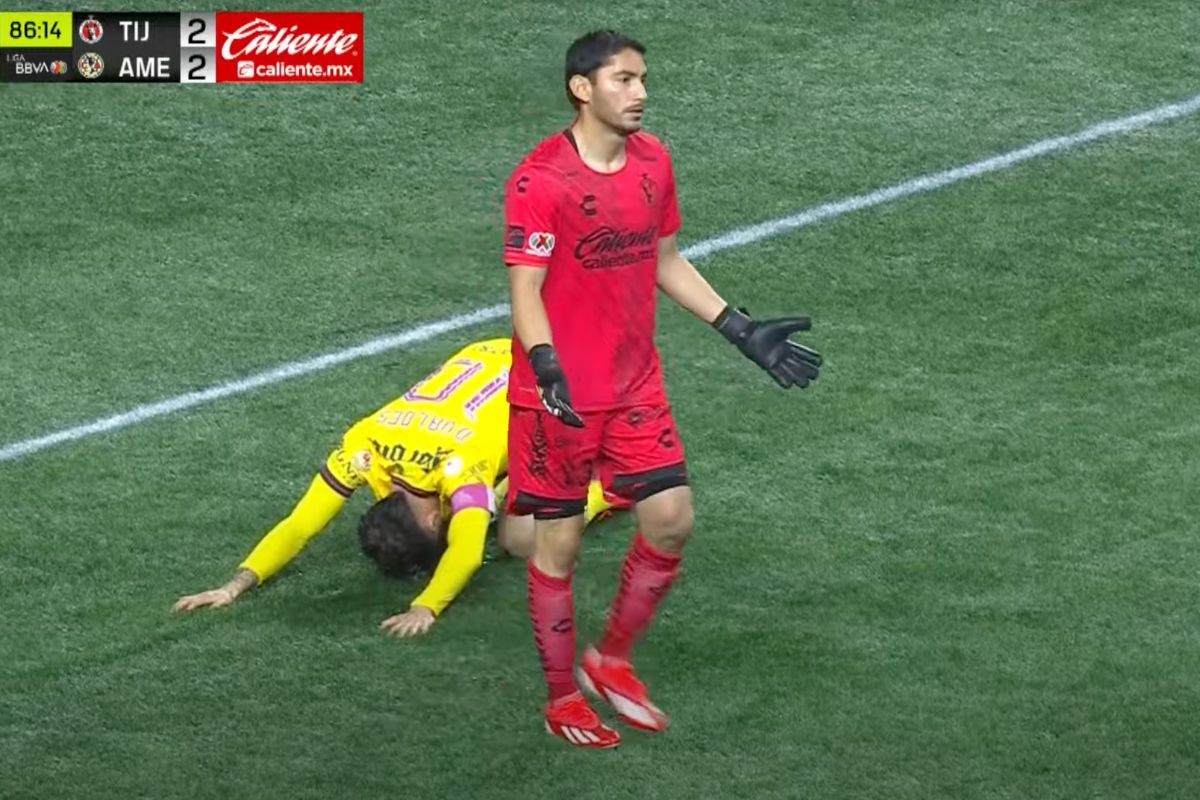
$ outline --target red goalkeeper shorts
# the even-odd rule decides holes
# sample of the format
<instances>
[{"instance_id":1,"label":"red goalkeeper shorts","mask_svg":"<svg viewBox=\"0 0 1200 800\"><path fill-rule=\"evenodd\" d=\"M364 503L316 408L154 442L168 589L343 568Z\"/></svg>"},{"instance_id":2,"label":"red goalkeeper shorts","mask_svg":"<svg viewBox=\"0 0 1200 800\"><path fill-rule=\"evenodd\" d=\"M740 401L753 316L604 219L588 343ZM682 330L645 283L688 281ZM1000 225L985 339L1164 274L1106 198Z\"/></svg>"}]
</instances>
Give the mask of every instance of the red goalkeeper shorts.
<instances>
[{"instance_id":1,"label":"red goalkeeper shorts","mask_svg":"<svg viewBox=\"0 0 1200 800\"><path fill-rule=\"evenodd\" d=\"M569 517L584 513L589 481L596 476L611 493L636 502L666 489L688 484L684 452L669 405L662 404L580 414L586 425L581 429L569 427L542 408L511 407L508 438L510 487L507 512L517 515L533 514L542 519Z\"/></svg>"}]
</instances>

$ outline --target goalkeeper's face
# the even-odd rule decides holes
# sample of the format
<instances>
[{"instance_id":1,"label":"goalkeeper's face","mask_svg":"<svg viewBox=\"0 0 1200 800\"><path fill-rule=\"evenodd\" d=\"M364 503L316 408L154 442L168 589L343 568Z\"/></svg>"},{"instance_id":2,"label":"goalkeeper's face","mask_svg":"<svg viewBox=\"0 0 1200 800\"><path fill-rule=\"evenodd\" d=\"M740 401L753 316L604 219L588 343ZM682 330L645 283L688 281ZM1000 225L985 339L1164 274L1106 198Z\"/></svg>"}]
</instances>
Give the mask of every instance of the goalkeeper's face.
<instances>
[{"instance_id":1,"label":"goalkeeper's face","mask_svg":"<svg viewBox=\"0 0 1200 800\"><path fill-rule=\"evenodd\" d=\"M647 71L643 56L634 49L626 49L615 55L603 66L596 71L588 82L586 112L608 127L623 134L628 134L641 130L647 95L646 85Z\"/></svg>"}]
</instances>

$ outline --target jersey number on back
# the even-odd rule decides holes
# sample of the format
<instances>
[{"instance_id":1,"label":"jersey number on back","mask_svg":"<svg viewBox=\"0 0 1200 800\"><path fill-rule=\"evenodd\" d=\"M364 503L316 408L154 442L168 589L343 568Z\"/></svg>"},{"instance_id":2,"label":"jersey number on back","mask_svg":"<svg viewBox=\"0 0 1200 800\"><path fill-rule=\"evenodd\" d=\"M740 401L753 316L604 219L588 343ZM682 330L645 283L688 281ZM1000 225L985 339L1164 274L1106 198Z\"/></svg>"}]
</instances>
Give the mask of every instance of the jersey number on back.
<instances>
[{"instance_id":1,"label":"jersey number on back","mask_svg":"<svg viewBox=\"0 0 1200 800\"><path fill-rule=\"evenodd\" d=\"M498 375L468 394L470 379L484 369L485 363L473 359L461 358L444 364L412 388L403 396L407 402L424 402L441 404L462 399L463 414L472 422L476 422L476 413L490 400L497 396L507 386L509 373L508 369L502 369Z\"/></svg>"}]
</instances>

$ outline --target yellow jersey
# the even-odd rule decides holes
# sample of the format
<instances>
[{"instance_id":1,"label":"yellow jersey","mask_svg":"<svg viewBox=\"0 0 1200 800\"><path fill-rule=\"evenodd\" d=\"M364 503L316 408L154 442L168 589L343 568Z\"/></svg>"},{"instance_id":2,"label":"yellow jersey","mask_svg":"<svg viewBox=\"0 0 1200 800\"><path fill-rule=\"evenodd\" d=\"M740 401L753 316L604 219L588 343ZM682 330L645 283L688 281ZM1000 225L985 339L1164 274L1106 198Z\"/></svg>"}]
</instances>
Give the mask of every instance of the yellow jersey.
<instances>
[{"instance_id":1,"label":"yellow jersey","mask_svg":"<svg viewBox=\"0 0 1200 800\"><path fill-rule=\"evenodd\" d=\"M508 405L505 399L511 363L511 339L492 339L471 344L459 351L402 396L357 422L346 432L339 447L330 454L320 474L336 492L348 497L356 488L367 485L377 499L383 499L398 487L418 494L439 496L447 513L457 510L461 490L473 486L485 486L489 512L496 513L492 487L507 470Z\"/></svg>"},{"instance_id":2,"label":"yellow jersey","mask_svg":"<svg viewBox=\"0 0 1200 800\"><path fill-rule=\"evenodd\" d=\"M464 347L405 394L354 424L345 434L292 512L267 533L239 566L253 573L260 583L275 575L329 524L354 490L367 485L378 500L389 496L396 487L441 498L444 518L450 520L446 535L446 548L426 588L410 603L440 614L457 596L481 564L489 522L497 510L494 489L497 479L507 471L508 404L506 394L511 357L510 339L492 339ZM587 520L610 507L597 481L592 483Z\"/></svg>"}]
</instances>

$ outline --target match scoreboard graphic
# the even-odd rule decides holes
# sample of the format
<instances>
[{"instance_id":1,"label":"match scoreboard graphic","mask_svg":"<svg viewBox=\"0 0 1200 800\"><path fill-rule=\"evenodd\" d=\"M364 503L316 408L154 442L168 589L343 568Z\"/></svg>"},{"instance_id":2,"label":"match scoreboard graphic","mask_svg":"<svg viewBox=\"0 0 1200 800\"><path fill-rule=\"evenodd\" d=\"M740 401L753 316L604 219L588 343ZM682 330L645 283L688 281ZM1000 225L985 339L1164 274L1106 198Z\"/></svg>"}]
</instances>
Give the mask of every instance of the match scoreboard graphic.
<instances>
[{"instance_id":1,"label":"match scoreboard graphic","mask_svg":"<svg viewBox=\"0 0 1200 800\"><path fill-rule=\"evenodd\" d=\"M260 83L267 82L318 83L363 83L363 12L208 12L186 13L128 12L0 12L0 82Z\"/></svg>"}]
</instances>

